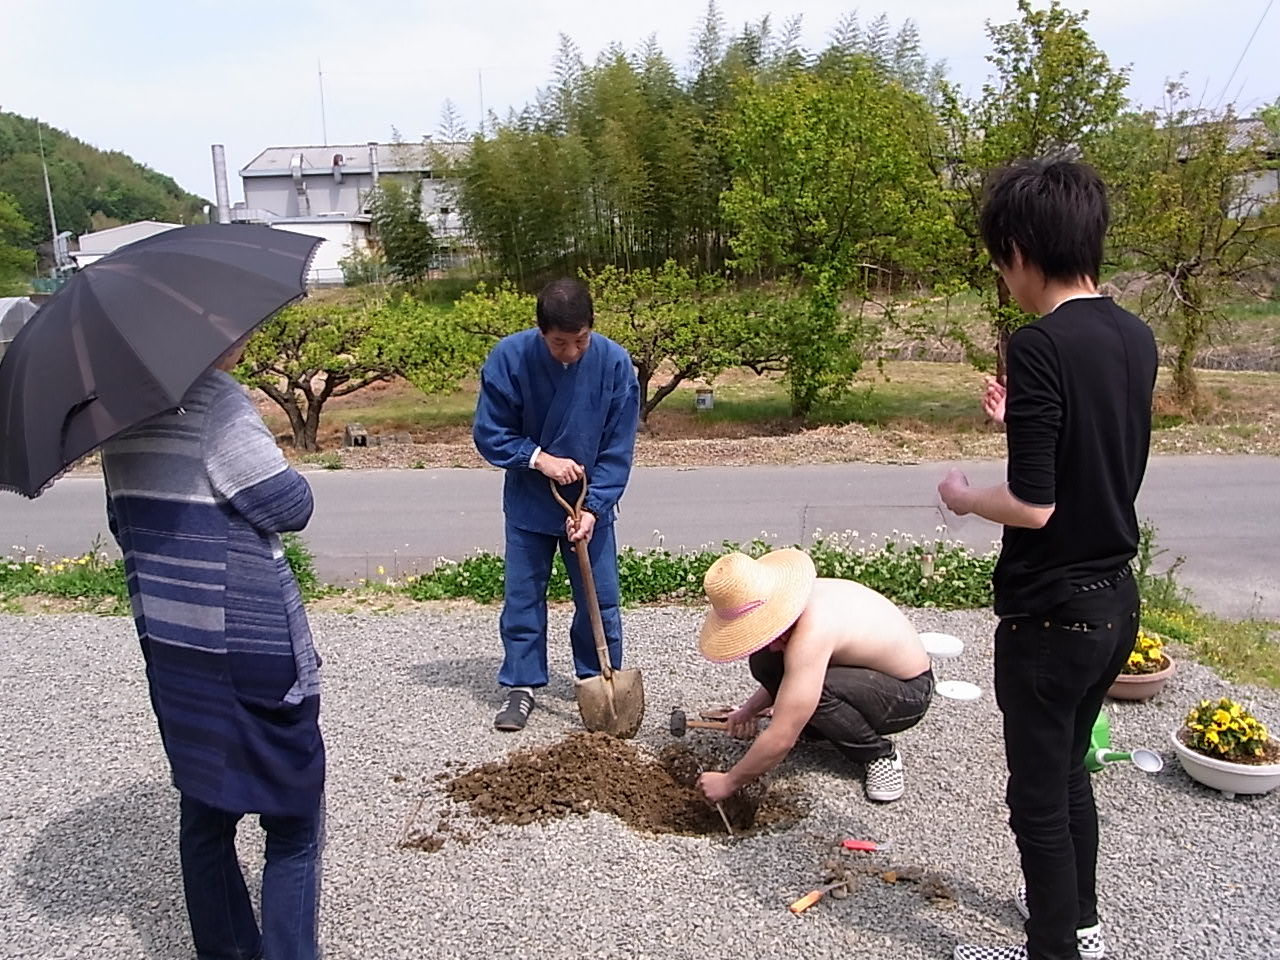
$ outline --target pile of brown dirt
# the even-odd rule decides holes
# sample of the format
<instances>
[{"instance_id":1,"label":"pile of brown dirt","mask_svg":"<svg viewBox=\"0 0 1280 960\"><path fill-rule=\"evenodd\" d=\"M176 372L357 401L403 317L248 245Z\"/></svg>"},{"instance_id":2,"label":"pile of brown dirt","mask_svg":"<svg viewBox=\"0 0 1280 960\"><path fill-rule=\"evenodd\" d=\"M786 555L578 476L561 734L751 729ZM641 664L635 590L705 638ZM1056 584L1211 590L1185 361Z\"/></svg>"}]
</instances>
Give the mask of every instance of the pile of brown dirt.
<instances>
[{"instance_id":1,"label":"pile of brown dirt","mask_svg":"<svg viewBox=\"0 0 1280 960\"><path fill-rule=\"evenodd\" d=\"M655 834L724 835L726 829L718 813L694 787L699 772L710 763L681 746L672 746L655 759L631 744L602 733L578 733L547 747L515 752L502 761L486 764L450 779L444 792L457 803L467 803L473 816L496 823L522 825L597 811L615 816L634 829ZM794 797L778 789L770 791L758 783L727 800L723 806L736 835L789 826L803 814Z\"/></svg>"}]
</instances>

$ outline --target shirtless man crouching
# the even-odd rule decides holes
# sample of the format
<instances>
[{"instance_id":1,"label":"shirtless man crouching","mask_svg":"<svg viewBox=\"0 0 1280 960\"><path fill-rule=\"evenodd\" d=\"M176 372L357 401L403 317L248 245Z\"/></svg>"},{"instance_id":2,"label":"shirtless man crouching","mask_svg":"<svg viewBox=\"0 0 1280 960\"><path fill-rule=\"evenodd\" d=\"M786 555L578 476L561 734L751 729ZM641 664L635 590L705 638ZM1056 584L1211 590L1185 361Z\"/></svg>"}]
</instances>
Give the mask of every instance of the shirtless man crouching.
<instances>
[{"instance_id":1,"label":"shirtless man crouching","mask_svg":"<svg viewBox=\"0 0 1280 960\"><path fill-rule=\"evenodd\" d=\"M719 802L780 764L801 736L830 741L847 759L866 766L865 792L869 800L896 801L905 790L900 752L886 736L906 730L922 720L935 686L929 658L910 622L892 602L871 589L849 580L818 578L811 557L798 549L785 549L755 559L738 552L717 559L703 580L712 608L701 630L699 649L711 662L728 662L748 657L751 673L762 687L728 717L728 732L737 737L756 739L741 760L725 773L711 772L701 775L697 785L710 802ZM758 718L772 705L770 724L756 737Z\"/></svg>"}]
</instances>

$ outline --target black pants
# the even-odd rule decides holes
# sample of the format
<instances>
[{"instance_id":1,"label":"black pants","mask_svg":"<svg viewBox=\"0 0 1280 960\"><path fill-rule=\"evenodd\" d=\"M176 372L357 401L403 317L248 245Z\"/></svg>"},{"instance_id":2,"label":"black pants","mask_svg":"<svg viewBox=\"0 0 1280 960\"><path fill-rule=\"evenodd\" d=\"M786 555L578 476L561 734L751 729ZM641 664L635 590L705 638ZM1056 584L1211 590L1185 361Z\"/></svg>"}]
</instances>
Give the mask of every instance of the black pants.
<instances>
[{"instance_id":1,"label":"black pants","mask_svg":"<svg viewBox=\"0 0 1280 960\"><path fill-rule=\"evenodd\" d=\"M931 701L934 683L931 669L907 682L867 668L832 665L828 667L818 705L805 730L805 735L830 741L851 761L862 763L894 755L895 747L885 735L907 730L922 719ZM776 699L784 673L783 653L766 650L751 655L749 664L752 675Z\"/></svg>"},{"instance_id":2,"label":"black pants","mask_svg":"<svg viewBox=\"0 0 1280 960\"><path fill-rule=\"evenodd\" d=\"M1030 960L1078 960L1075 929L1097 924L1096 875L1098 824L1090 777L1083 764L1093 727L1106 693L1133 648L1139 624L1139 597L1134 579L1129 578L1105 588L1078 594L1048 614L1003 619L995 633L995 688L1003 724L1009 778L1007 792L1011 826L1020 851L1030 917L1025 926Z\"/></svg>"}]
</instances>

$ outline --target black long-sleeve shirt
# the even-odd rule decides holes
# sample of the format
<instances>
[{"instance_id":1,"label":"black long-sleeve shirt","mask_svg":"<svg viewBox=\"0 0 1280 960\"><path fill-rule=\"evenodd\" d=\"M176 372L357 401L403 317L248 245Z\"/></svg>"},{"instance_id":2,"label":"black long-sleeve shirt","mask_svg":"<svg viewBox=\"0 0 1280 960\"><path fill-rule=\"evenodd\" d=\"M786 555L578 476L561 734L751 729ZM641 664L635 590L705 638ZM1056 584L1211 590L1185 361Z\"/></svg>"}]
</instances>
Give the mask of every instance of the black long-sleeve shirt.
<instances>
[{"instance_id":1,"label":"black long-sleeve shirt","mask_svg":"<svg viewBox=\"0 0 1280 960\"><path fill-rule=\"evenodd\" d=\"M1017 498L1032 505L1054 505L1053 515L1041 530L1005 526L1002 552L994 574L995 610L1000 616L1047 613L1062 603L1078 588L1121 571L1137 553L1138 525L1134 503L1143 478L1149 451L1152 397L1158 361L1154 337L1145 323L1104 296L1068 300L1046 316L1018 330L1008 343L1006 414L1009 490Z\"/></svg>"}]
</instances>

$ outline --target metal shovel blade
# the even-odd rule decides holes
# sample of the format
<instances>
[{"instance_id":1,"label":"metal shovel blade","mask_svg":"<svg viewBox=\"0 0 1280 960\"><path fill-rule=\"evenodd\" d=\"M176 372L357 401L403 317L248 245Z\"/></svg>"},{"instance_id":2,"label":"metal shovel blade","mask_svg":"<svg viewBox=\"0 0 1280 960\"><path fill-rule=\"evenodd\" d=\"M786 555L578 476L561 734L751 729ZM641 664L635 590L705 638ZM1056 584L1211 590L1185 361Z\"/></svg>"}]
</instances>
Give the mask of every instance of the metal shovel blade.
<instances>
[{"instance_id":1,"label":"metal shovel blade","mask_svg":"<svg viewBox=\"0 0 1280 960\"><path fill-rule=\"evenodd\" d=\"M645 698L641 671L637 669L612 670L610 679L598 676L579 681L575 686L577 703L584 726L588 731L608 733L613 736L625 739L633 738L639 730L644 716Z\"/></svg>"}]
</instances>

